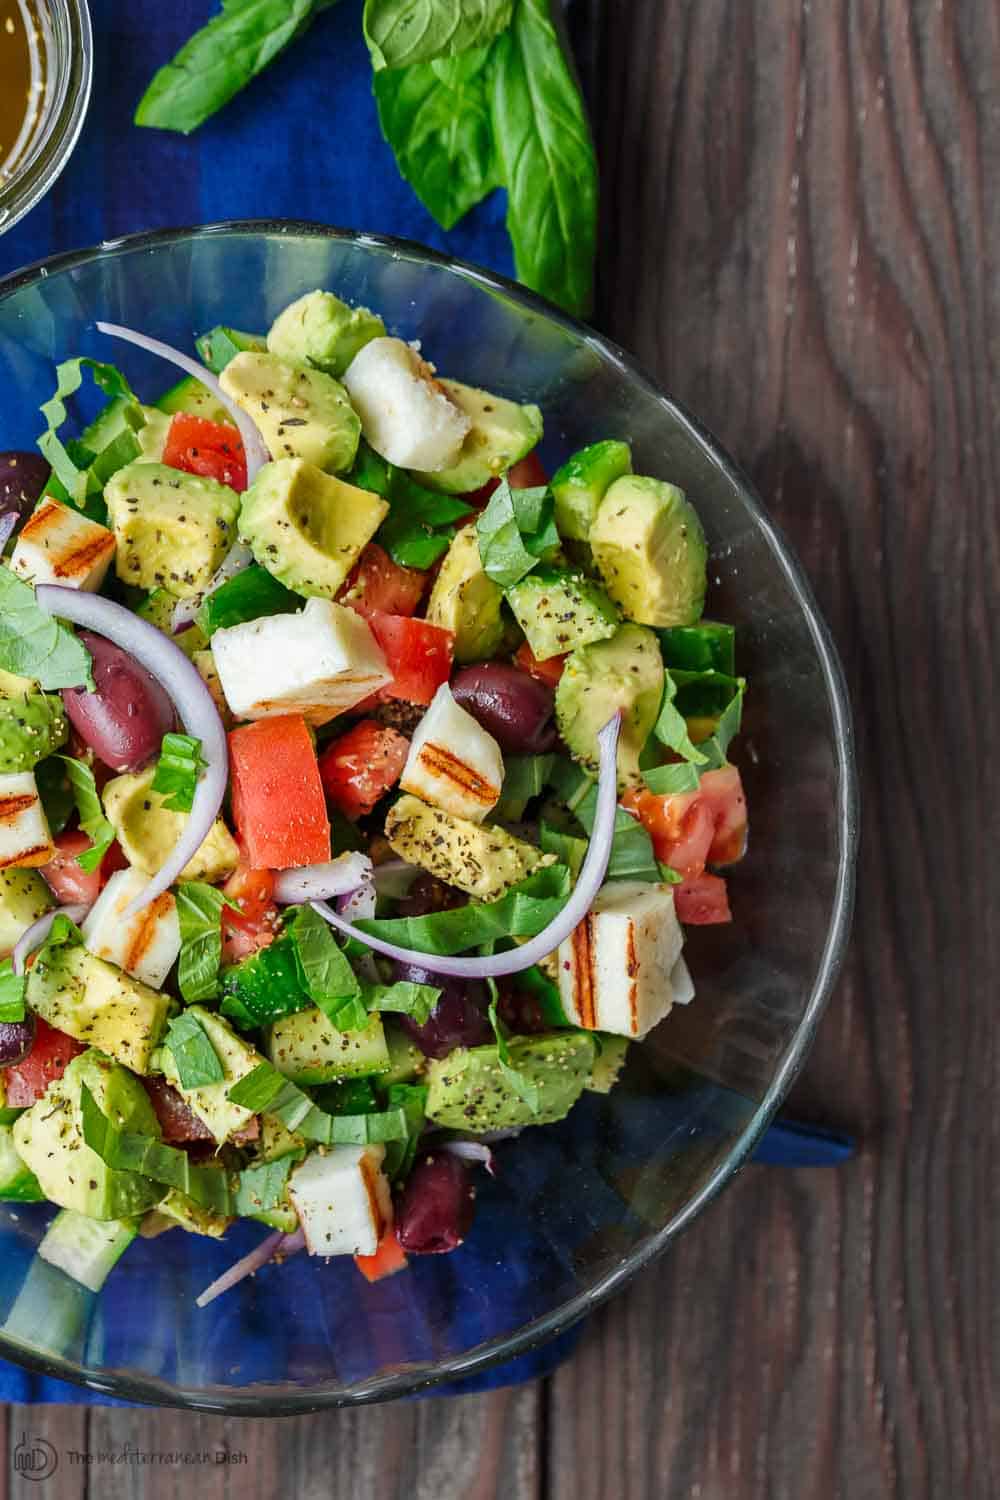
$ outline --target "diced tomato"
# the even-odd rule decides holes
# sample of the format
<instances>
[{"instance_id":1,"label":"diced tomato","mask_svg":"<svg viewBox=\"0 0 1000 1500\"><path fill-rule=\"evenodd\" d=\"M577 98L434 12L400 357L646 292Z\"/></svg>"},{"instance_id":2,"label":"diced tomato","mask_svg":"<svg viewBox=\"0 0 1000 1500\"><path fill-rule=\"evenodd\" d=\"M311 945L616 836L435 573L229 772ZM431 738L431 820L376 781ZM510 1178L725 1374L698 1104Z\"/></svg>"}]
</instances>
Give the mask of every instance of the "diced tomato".
<instances>
[{"instance_id":1,"label":"diced tomato","mask_svg":"<svg viewBox=\"0 0 1000 1500\"><path fill-rule=\"evenodd\" d=\"M273 900L274 888L274 875L269 869L252 869L243 863L223 886L225 894L238 903L239 911L224 906L222 915L223 962L228 964L236 963L258 951L272 942L276 934L279 912Z\"/></svg>"},{"instance_id":2,"label":"diced tomato","mask_svg":"<svg viewBox=\"0 0 1000 1500\"><path fill-rule=\"evenodd\" d=\"M687 879L673 888L676 914L681 922L688 925L705 925L727 923L732 920L726 883L723 877L705 873Z\"/></svg>"},{"instance_id":3,"label":"diced tomato","mask_svg":"<svg viewBox=\"0 0 1000 1500\"><path fill-rule=\"evenodd\" d=\"M371 811L377 801L397 782L405 764L410 742L398 731L371 720L363 720L327 746L320 757L319 764L324 790L331 803L348 818L355 819Z\"/></svg>"},{"instance_id":4,"label":"diced tomato","mask_svg":"<svg viewBox=\"0 0 1000 1500\"><path fill-rule=\"evenodd\" d=\"M566 656L556 656L540 662L534 655L526 640L518 649L514 657L514 663L534 678L553 687L557 686L565 668Z\"/></svg>"},{"instance_id":5,"label":"diced tomato","mask_svg":"<svg viewBox=\"0 0 1000 1500\"><path fill-rule=\"evenodd\" d=\"M498 477L487 481L485 485L474 491L468 492L462 495L461 499L467 503L471 510L481 512L486 506L500 482Z\"/></svg>"},{"instance_id":6,"label":"diced tomato","mask_svg":"<svg viewBox=\"0 0 1000 1500\"><path fill-rule=\"evenodd\" d=\"M78 856L92 846L92 840L79 829L63 831L54 840L57 852L51 861L40 870L54 895L61 904L93 904L111 875L117 871L127 867L127 862L117 841L112 842L99 867L90 873L84 871L78 863Z\"/></svg>"},{"instance_id":7,"label":"diced tomato","mask_svg":"<svg viewBox=\"0 0 1000 1500\"><path fill-rule=\"evenodd\" d=\"M548 484L549 476L536 451L512 465L507 474L511 487L517 489L526 489Z\"/></svg>"},{"instance_id":8,"label":"diced tomato","mask_svg":"<svg viewBox=\"0 0 1000 1500\"><path fill-rule=\"evenodd\" d=\"M305 720L301 715L291 714L265 719L238 728L229 734L232 810L249 869L287 869L331 860L330 828L316 754Z\"/></svg>"},{"instance_id":9,"label":"diced tomato","mask_svg":"<svg viewBox=\"0 0 1000 1500\"><path fill-rule=\"evenodd\" d=\"M356 1255L354 1259L356 1265L369 1282L373 1283L406 1269L408 1265L408 1259L398 1240L395 1230L386 1231L374 1255Z\"/></svg>"},{"instance_id":10,"label":"diced tomato","mask_svg":"<svg viewBox=\"0 0 1000 1500\"><path fill-rule=\"evenodd\" d=\"M714 821L710 809L698 792L661 796L646 790L630 790L622 797L623 805L638 817L650 834L657 859L686 877L699 875L703 871L714 834Z\"/></svg>"},{"instance_id":11,"label":"diced tomato","mask_svg":"<svg viewBox=\"0 0 1000 1500\"><path fill-rule=\"evenodd\" d=\"M349 606L366 618L377 611L400 616L413 616L427 587L428 573L398 565L381 546L369 542L363 550L342 591L339 602Z\"/></svg>"},{"instance_id":12,"label":"diced tomato","mask_svg":"<svg viewBox=\"0 0 1000 1500\"><path fill-rule=\"evenodd\" d=\"M193 474L214 479L241 493L247 488L247 469L243 445L238 429L228 424L215 423L203 417L181 412L174 415L168 431L162 457L163 464Z\"/></svg>"},{"instance_id":13,"label":"diced tomato","mask_svg":"<svg viewBox=\"0 0 1000 1500\"><path fill-rule=\"evenodd\" d=\"M5 1068L2 1075L5 1088L4 1104L10 1108L28 1108L44 1095L50 1084L61 1078L70 1062L85 1049L77 1040L51 1027L40 1018L36 1017L35 1039L30 1053L22 1062Z\"/></svg>"},{"instance_id":14,"label":"diced tomato","mask_svg":"<svg viewBox=\"0 0 1000 1500\"><path fill-rule=\"evenodd\" d=\"M369 618L369 624L393 674L393 681L381 690L381 696L395 698L422 705L429 704L440 686L448 680L451 671L454 636L452 632L426 621L373 611Z\"/></svg>"},{"instance_id":15,"label":"diced tomato","mask_svg":"<svg viewBox=\"0 0 1000 1500\"><path fill-rule=\"evenodd\" d=\"M740 773L736 766L727 765L701 775L699 794L710 808L714 823L714 834L706 862L713 865L727 865L739 861L745 853L747 834L747 808Z\"/></svg>"}]
</instances>

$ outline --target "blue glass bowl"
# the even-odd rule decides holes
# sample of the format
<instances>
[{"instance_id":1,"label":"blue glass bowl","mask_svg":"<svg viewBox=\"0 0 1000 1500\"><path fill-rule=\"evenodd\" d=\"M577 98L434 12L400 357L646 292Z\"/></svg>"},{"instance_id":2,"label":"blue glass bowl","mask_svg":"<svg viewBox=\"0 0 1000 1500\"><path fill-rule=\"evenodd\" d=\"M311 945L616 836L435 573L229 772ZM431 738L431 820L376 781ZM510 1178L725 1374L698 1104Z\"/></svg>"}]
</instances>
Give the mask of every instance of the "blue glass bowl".
<instances>
[{"instance_id":1,"label":"blue glass bowl","mask_svg":"<svg viewBox=\"0 0 1000 1500\"><path fill-rule=\"evenodd\" d=\"M606 1097L588 1094L561 1125L528 1131L500 1148L498 1177L479 1176L477 1221L468 1242L454 1255L413 1259L409 1273L369 1286L348 1262L297 1259L266 1271L201 1312L193 1300L210 1280L261 1237L263 1230L243 1225L221 1245L177 1233L134 1246L96 1298L33 1258L50 1211L0 1207L0 1356L123 1397L247 1415L282 1414L401 1396L514 1357L566 1328L613 1293L671 1242L743 1164L802 1062L837 972L849 928L856 835L856 790L848 704L838 660L800 568L741 473L690 416L657 390L621 349L508 282L405 243L296 223L238 223L137 237L51 260L0 282L0 364L4 393L0 447L30 447L40 429L38 405L52 393L54 362L83 353L121 363L139 391L155 393L172 379L162 364L97 335L93 320L104 317L189 348L193 334L219 322L259 330L292 299L318 286L379 310L392 332L416 339L444 373L542 406L547 420L543 456L551 466L585 443L611 436L630 440L637 469L680 483L699 509L711 544L709 612L738 624L739 667L752 683L738 752L751 810L752 850L731 877L732 926L690 930L688 949L698 1000L673 1014L632 1057L623 1083Z\"/></svg>"}]
</instances>

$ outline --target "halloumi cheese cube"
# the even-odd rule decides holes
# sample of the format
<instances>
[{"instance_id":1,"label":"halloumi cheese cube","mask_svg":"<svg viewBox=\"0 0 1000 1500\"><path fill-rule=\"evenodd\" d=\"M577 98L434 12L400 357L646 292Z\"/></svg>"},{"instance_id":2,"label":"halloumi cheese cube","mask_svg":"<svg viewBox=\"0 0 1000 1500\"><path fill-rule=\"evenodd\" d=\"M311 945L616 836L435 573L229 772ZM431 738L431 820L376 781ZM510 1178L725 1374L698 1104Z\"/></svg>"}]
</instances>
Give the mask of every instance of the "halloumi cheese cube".
<instances>
[{"instance_id":1,"label":"halloumi cheese cube","mask_svg":"<svg viewBox=\"0 0 1000 1500\"><path fill-rule=\"evenodd\" d=\"M21 529L11 559L11 570L21 577L34 583L54 584L94 592L101 587L116 550L115 537L111 531L47 495Z\"/></svg>"},{"instance_id":2,"label":"halloumi cheese cube","mask_svg":"<svg viewBox=\"0 0 1000 1500\"><path fill-rule=\"evenodd\" d=\"M174 897L166 891L141 911L126 919L124 913L129 904L147 885L149 877L140 870L131 868L113 873L81 926L84 943L91 953L113 964L151 988L160 989L179 954L181 945L180 929Z\"/></svg>"},{"instance_id":3,"label":"halloumi cheese cube","mask_svg":"<svg viewBox=\"0 0 1000 1500\"><path fill-rule=\"evenodd\" d=\"M454 815L481 823L500 799L504 768L500 746L471 714L456 702L447 684L441 684L414 733L400 782L402 789Z\"/></svg>"},{"instance_id":4,"label":"halloumi cheese cube","mask_svg":"<svg viewBox=\"0 0 1000 1500\"><path fill-rule=\"evenodd\" d=\"M371 340L359 351L344 374L343 382L361 419L364 436L374 449L390 462L401 467L430 471L442 470L455 464L470 426L470 418L452 400L435 376L433 369L410 345L398 338L382 337Z\"/></svg>"},{"instance_id":5,"label":"halloumi cheese cube","mask_svg":"<svg viewBox=\"0 0 1000 1500\"><path fill-rule=\"evenodd\" d=\"M696 992L692 976L682 955L677 960L671 972L670 977L674 1004L681 1005L687 1005L694 1000Z\"/></svg>"},{"instance_id":6,"label":"halloumi cheese cube","mask_svg":"<svg viewBox=\"0 0 1000 1500\"><path fill-rule=\"evenodd\" d=\"M669 1012L674 1001L671 974L681 954L683 935L675 910L671 886L641 882L615 882L602 887L590 912L558 950L560 998L568 1019L581 1027L641 1039Z\"/></svg>"},{"instance_id":7,"label":"halloumi cheese cube","mask_svg":"<svg viewBox=\"0 0 1000 1500\"><path fill-rule=\"evenodd\" d=\"M373 1254L386 1231L392 1224L392 1206L389 1182L382 1169L386 1147L377 1144L364 1146L337 1146L314 1152L290 1175L288 1192L304 1233L308 1252L313 1255Z\"/></svg>"},{"instance_id":8,"label":"halloumi cheese cube","mask_svg":"<svg viewBox=\"0 0 1000 1500\"><path fill-rule=\"evenodd\" d=\"M353 610L316 596L298 613L276 615L215 631L211 642L215 665L228 706L237 719L257 719L291 713L301 713L309 724L321 725L349 709L392 680L383 655L366 621Z\"/></svg>"},{"instance_id":9,"label":"halloumi cheese cube","mask_svg":"<svg viewBox=\"0 0 1000 1500\"><path fill-rule=\"evenodd\" d=\"M35 867L47 865L55 854L55 850L45 812L39 796L34 774L29 772L0 775L0 869Z\"/></svg>"}]
</instances>

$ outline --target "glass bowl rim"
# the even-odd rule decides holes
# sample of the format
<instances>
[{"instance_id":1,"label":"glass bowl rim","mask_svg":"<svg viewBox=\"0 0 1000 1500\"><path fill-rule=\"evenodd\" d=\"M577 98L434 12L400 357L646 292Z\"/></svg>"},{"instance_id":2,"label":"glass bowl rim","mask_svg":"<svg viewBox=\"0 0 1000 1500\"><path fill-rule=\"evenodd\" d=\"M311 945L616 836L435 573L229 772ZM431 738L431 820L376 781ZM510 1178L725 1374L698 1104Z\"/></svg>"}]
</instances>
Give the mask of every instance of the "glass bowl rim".
<instances>
[{"instance_id":1,"label":"glass bowl rim","mask_svg":"<svg viewBox=\"0 0 1000 1500\"><path fill-rule=\"evenodd\" d=\"M837 820L839 859L831 918L813 985L801 1019L765 1093L730 1150L684 1207L596 1284L510 1334L500 1336L441 1363L429 1371L404 1370L346 1387L319 1385L302 1390L282 1384L189 1390L152 1377L129 1373L101 1375L70 1362L15 1348L0 1337L0 1355L23 1367L124 1400L244 1417L295 1415L396 1399L485 1372L541 1345L599 1307L663 1252L744 1166L802 1066L843 963L850 934L859 832L859 791L850 701L840 657L806 576L784 534L767 515L748 477L685 406L666 396L635 359L595 330L508 278L407 239L328 226L311 221L248 219L156 230L119 237L87 249L57 253L0 278L0 301L47 277L101 260L201 238L255 235L342 240L450 271L466 281L504 294L524 308L569 331L652 397L734 486L780 568L807 623L830 703L838 777Z\"/></svg>"}]
</instances>

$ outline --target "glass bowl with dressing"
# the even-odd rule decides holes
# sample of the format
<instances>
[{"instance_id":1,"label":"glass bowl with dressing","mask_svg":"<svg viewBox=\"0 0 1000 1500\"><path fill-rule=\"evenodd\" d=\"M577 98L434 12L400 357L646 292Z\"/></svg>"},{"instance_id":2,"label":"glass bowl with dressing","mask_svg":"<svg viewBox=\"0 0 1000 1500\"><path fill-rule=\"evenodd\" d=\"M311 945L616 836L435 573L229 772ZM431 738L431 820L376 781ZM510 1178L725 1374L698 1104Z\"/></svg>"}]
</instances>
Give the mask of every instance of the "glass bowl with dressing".
<instances>
[{"instance_id":1,"label":"glass bowl with dressing","mask_svg":"<svg viewBox=\"0 0 1000 1500\"><path fill-rule=\"evenodd\" d=\"M79 136L91 90L93 59L91 26L86 0L0 0L0 235L11 227L45 195L61 172Z\"/></svg>"}]
</instances>

